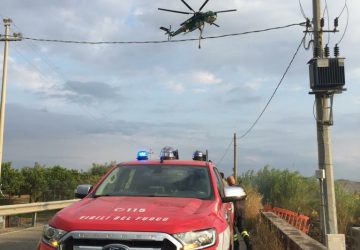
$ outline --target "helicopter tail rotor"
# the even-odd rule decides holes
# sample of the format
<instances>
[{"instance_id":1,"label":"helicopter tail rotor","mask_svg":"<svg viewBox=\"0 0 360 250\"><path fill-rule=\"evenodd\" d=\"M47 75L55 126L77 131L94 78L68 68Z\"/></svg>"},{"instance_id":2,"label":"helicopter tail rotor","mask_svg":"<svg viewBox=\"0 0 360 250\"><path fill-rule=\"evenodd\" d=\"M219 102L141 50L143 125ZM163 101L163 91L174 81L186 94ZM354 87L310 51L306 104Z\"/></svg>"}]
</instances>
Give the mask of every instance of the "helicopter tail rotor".
<instances>
[{"instance_id":1,"label":"helicopter tail rotor","mask_svg":"<svg viewBox=\"0 0 360 250\"><path fill-rule=\"evenodd\" d=\"M161 30L165 31L165 34L168 35L168 36L169 41L172 36L173 36L173 32L171 30L171 26L170 24L169 28L164 27L160 27Z\"/></svg>"},{"instance_id":2,"label":"helicopter tail rotor","mask_svg":"<svg viewBox=\"0 0 360 250\"><path fill-rule=\"evenodd\" d=\"M171 31L169 29L164 27L160 27L160 29L168 33Z\"/></svg>"}]
</instances>

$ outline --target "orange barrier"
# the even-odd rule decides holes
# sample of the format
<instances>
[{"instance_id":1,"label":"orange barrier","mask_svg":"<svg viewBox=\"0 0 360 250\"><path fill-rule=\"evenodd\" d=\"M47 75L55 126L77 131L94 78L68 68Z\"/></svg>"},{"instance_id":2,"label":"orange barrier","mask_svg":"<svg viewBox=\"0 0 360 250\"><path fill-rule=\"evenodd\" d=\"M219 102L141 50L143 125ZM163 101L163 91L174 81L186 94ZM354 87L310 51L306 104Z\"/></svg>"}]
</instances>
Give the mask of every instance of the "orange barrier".
<instances>
[{"instance_id":1,"label":"orange barrier","mask_svg":"<svg viewBox=\"0 0 360 250\"><path fill-rule=\"evenodd\" d=\"M269 211L273 212L286 221L290 224L297 228L305 233L309 233L310 226L308 222L309 221L309 217L286 209L275 207L272 208L270 204L265 204L264 206L264 210L265 212L269 212Z\"/></svg>"}]
</instances>

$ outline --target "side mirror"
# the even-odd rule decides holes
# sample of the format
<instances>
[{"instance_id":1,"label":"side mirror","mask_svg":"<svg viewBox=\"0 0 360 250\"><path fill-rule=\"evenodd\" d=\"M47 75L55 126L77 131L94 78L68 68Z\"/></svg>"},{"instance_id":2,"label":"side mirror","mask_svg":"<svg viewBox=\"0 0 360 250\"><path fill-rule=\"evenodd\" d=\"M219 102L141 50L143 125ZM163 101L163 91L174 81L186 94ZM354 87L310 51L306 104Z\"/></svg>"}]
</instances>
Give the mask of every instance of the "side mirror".
<instances>
[{"instance_id":1,"label":"side mirror","mask_svg":"<svg viewBox=\"0 0 360 250\"><path fill-rule=\"evenodd\" d=\"M93 186L88 184L83 184L85 185L78 185L75 191L75 197L78 198L82 199L83 198L87 196L91 190Z\"/></svg>"},{"instance_id":2,"label":"side mirror","mask_svg":"<svg viewBox=\"0 0 360 250\"><path fill-rule=\"evenodd\" d=\"M246 197L247 196L246 193L243 188L236 186L229 186L224 188L224 192L225 196L222 199L223 202L233 202L241 200L244 200Z\"/></svg>"}]
</instances>

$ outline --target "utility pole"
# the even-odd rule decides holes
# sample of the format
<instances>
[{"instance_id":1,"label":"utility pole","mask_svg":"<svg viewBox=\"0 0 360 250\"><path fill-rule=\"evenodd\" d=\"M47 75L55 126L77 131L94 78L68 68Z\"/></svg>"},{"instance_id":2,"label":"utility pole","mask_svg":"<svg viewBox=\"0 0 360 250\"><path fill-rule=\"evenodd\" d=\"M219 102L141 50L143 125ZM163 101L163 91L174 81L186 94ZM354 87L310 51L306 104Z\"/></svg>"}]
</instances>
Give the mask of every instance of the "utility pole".
<instances>
[{"instance_id":1,"label":"utility pole","mask_svg":"<svg viewBox=\"0 0 360 250\"><path fill-rule=\"evenodd\" d=\"M325 202L325 218L326 218L325 234L337 234L337 222L336 209L334 185L332 155L332 150L330 136L331 114L329 105L330 103L330 96L325 93L317 93L315 96L317 120L318 155L319 167L320 170L325 170L325 178L323 182L323 186ZM323 45L321 25L321 11L320 0L313 0L313 8L314 40L314 55L324 59L323 52Z\"/></svg>"},{"instance_id":2,"label":"utility pole","mask_svg":"<svg viewBox=\"0 0 360 250\"><path fill-rule=\"evenodd\" d=\"M311 84L314 91L310 93L315 95L318 153L318 159L319 169L316 173L319 180L320 186L321 204L320 215L321 227L323 238L328 249L345 249L345 243L343 235L338 234L336 207L333 169L331 137L331 132L330 128L333 124L332 111L333 98L335 93L341 93L343 89L338 86L324 87L320 85L323 84L320 73L336 73L339 66L338 62L344 62L339 59L328 59L328 52L324 54L324 48L322 36L324 31L321 25L321 0L313 0L313 13L314 57L310 64L310 77L314 79ZM329 66L335 63L337 67L335 70ZM333 81L328 81L327 84L333 84Z\"/></svg>"},{"instance_id":3,"label":"utility pole","mask_svg":"<svg viewBox=\"0 0 360 250\"><path fill-rule=\"evenodd\" d=\"M8 18L4 18L3 21L5 28L5 34L4 36L0 36L0 41L4 41L4 50L3 67L1 97L0 118L0 192L1 190L1 186L2 182L1 177L1 168L3 157L3 137L4 133L5 115L6 94L7 72L8 47L9 41L20 41L21 39L21 35L19 34L14 34L11 38L10 35L10 25L12 22L12 20Z\"/></svg>"},{"instance_id":4,"label":"utility pole","mask_svg":"<svg viewBox=\"0 0 360 250\"><path fill-rule=\"evenodd\" d=\"M237 150L236 137L236 133L234 133L234 140L233 138L234 142L234 164L233 171L236 183L238 182L237 166Z\"/></svg>"}]
</instances>

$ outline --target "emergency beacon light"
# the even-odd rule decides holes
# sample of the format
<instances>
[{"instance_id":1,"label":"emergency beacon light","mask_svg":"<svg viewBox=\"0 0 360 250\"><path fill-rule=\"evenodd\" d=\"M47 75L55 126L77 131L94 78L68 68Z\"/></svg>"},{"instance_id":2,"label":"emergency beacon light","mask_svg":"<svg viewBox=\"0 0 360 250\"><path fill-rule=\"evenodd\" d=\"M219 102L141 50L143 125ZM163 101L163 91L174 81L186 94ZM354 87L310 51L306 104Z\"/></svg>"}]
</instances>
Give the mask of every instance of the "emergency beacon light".
<instances>
[{"instance_id":1,"label":"emergency beacon light","mask_svg":"<svg viewBox=\"0 0 360 250\"><path fill-rule=\"evenodd\" d=\"M141 152L140 150L137 154L137 160L148 160L148 152L143 150Z\"/></svg>"}]
</instances>

